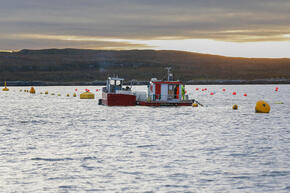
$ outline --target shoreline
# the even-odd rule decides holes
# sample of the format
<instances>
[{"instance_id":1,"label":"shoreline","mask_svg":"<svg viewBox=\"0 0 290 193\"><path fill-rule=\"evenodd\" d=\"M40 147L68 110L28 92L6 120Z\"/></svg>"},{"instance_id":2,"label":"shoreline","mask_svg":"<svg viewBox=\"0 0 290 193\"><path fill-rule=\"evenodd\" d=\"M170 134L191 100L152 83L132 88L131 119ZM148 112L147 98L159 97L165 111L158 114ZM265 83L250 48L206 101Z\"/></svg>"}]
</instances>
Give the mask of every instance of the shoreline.
<instances>
[{"instance_id":1,"label":"shoreline","mask_svg":"<svg viewBox=\"0 0 290 193\"><path fill-rule=\"evenodd\" d=\"M257 80L196 80L185 81L183 82L187 85L244 85L265 84L290 84L290 79L261 79ZM106 85L106 81L102 81L80 82L58 82L38 81L7 81L7 86L104 86ZM148 85L150 81L136 81L136 80L132 82L132 85ZM131 85L131 82L125 80L124 85ZM1 81L0 84L4 86L4 81Z\"/></svg>"}]
</instances>

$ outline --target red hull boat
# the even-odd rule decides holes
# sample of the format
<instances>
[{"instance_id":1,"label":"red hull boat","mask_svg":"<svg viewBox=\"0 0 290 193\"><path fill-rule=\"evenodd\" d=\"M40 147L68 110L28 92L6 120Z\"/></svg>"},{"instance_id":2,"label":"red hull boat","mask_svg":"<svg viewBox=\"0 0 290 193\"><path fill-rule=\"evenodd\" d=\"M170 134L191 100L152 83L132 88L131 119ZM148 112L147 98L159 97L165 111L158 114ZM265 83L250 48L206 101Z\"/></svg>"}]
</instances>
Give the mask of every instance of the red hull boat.
<instances>
[{"instance_id":1,"label":"red hull boat","mask_svg":"<svg viewBox=\"0 0 290 193\"><path fill-rule=\"evenodd\" d=\"M125 94L107 93L103 93L102 96L102 103L103 105L112 106L135 106L136 104L136 96L134 95Z\"/></svg>"},{"instance_id":2,"label":"red hull boat","mask_svg":"<svg viewBox=\"0 0 290 193\"><path fill-rule=\"evenodd\" d=\"M107 83L106 87L103 87L102 94L102 99L100 99L99 104L110 106L135 106L136 104L136 96L134 95L129 87L123 88L123 83L124 79L120 78L113 78L109 77L107 81Z\"/></svg>"}]
</instances>

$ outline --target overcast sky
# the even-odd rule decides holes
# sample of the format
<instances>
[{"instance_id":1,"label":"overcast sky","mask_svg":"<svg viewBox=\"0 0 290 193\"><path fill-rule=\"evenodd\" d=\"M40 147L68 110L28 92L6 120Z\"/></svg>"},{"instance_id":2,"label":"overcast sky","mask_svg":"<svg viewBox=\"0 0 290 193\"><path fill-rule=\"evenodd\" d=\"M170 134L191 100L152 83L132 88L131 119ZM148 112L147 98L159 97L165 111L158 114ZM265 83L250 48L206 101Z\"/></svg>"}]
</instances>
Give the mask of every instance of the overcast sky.
<instances>
[{"instance_id":1,"label":"overcast sky","mask_svg":"<svg viewBox=\"0 0 290 193\"><path fill-rule=\"evenodd\" d=\"M7 0L0 0L0 50L36 49L49 48L64 48L68 47L77 48L104 49L175 49L225 55L256 57L290 57L290 0Z\"/></svg>"}]
</instances>

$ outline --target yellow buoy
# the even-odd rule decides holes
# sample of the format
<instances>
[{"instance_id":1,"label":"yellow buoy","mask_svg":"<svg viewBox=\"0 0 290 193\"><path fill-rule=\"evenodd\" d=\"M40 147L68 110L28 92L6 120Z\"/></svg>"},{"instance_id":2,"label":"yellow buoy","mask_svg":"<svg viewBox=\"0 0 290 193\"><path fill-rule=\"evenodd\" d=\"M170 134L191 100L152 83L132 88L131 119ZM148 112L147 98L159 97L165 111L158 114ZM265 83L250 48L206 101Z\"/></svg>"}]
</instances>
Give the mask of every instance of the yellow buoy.
<instances>
[{"instance_id":1,"label":"yellow buoy","mask_svg":"<svg viewBox=\"0 0 290 193\"><path fill-rule=\"evenodd\" d=\"M198 107L198 104L197 103L193 103L192 106L194 107Z\"/></svg>"},{"instance_id":2,"label":"yellow buoy","mask_svg":"<svg viewBox=\"0 0 290 193\"><path fill-rule=\"evenodd\" d=\"M80 99L94 99L95 97L95 95L93 93L89 92L85 92L81 94L80 95Z\"/></svg>"},{"instance_id":3,"label":"yellow buoy","mask_svg":"<svg viewBox=\"0 0 290 193\"><path fill-rule=\"evenodd\" d=\"M5 80L4 87L2 90L3 91L9 91L8 87L7 89L7 84Z\"/></svg>"},{"instance_id":4,"label":"yellow buoy","mask_svg":"<svg viewBox=\"0 0 290 193\"><path fill-rule=\"evenodd\" d=\"M20 89L19 92L22 92L22 89Z\"/></svg>"},{"instance_id":5,"label":"yellow buoy","mask_svg":"<svg viewBox=\"0 0 290 193\"><path fill-rule=\"evenodd\" d=\"M58 96L61 96L61 94L58 94Z\"/></svg>"},{"instance_id":6,"label":"yellow buoy","mask_svg":"<svg viewBox=\"0 0 290 193\"><path fill-rule=\"evenodd\" d=\"M34 87L31 87L30 92L31 94L35 94L36 91L35 91Z\"/></svg>"},{"instance_id":7,"label":"yellow buoy","mask_svg":"<svg viewBox=\"0 0 290 193\"><path fill-rule=\"evenodd\" d=\"M237 110L238 109L238 105L234 104L232 108L233 110Z\"/></svg>"},{"instance_id":8,"label":"yellow buoy","mask_svg":"<svg viewBox=\"0 0 290 193\"><path fill-rule=\"evenodd\" d=\"M75 92L73 95L73 97L76 97L77 96Z\"/></svg>"},{"instance_id":9,"label":"yellow buoy","mask_svg":"<svg viewBox=\"0 0 290 193\"><path fill-rule=\"evenodd\" d=\"M65 96L69 97L71 95L68 94Z\"/></svg>"},{"instance_id":10,"label":"yellow buoy","mask_svg":"<svg viewBox=\"0 0 290 193\"><path fill-rule=\"evenodd\" d=\"M48 94L48 91L45 91L45 94Z\"/></svg>"},{"instance_id":11,"label":"yellow buoy","mask_svg":"<svg viewBox=\"0 0 290 193\"><path fill-rule=\"evenodd\" d=\"M53 93L51 93L51 95L56 95Z\"/></svg>"},{"instance_id":12,"label":"yellow buoy","mask_svg":"<svg viewBox=\"0 0 290 193\"><path fill-rule=\"evenodd\" d=\"M255 109L256 113L269 113L270 111L270 105L266 102L261 100L257 102L256 105Z\"/></svg>"}]
</instances>

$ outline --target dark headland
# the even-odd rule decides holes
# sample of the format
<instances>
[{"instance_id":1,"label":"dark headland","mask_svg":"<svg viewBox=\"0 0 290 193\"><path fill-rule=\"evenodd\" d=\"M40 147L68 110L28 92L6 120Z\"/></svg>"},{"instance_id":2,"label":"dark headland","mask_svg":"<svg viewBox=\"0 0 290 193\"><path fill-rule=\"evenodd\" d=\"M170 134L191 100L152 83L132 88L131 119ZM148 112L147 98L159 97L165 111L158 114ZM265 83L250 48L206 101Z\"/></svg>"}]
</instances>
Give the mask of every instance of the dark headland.
<instances>
[{"instance_id":1,"label":"dark headland","mask_svg":"<svg viewBox=\"0 0 290 193\"><path fill-rule=\"evenodd\" d=\"M104 84L108 76L117 75L124 78L129 82L131 79L136 84L145 84L153 77L166 80L167 74L165 67L172 67L175 79L181 80L188 84L290 84L290 58L273 59L263 58L247 58L229 57L180 51L173 51L163 50L159 51L153 50L136 50L118 51L96 50L72 49L46 49L44 50L23 50L11 53L5 52L0 52L0 82L6 81L10 85L100 85Z\"/></svg>"}]
</instances>

